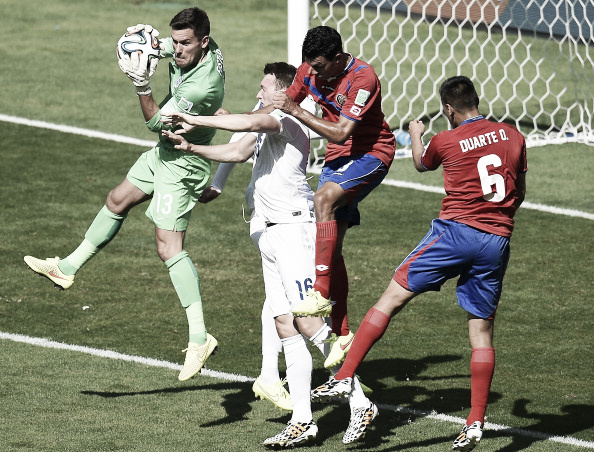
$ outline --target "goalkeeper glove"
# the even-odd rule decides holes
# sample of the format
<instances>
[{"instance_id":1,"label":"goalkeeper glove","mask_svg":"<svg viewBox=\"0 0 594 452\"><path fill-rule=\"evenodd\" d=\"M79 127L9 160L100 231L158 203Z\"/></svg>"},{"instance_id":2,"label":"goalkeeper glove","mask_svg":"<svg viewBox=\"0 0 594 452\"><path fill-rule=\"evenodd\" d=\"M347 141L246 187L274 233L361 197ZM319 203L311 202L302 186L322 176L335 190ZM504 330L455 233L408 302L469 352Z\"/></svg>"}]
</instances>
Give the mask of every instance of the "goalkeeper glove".
<instances>
[{"instance_id":1,"label":"goalkeeper glove","mask_svg":"<svg viewBox=\"0 0 594 452\"><path fill-rule=\"evenodd\" d=\"M163 50L163 45L160 39L158 39L160 32L149 24L136 24L138 25L128 27L127 30L128 33L136 33L144 29L145 34L157 38L159 42L160 49ZM160 51L159 54L159 58L150 58L149 77L153 75L156 70L159 61L162 56Z\"/></svg>"},{"instance_id":2,"label":"goalkeeper glove","mask_svg":"<svg viewBox=\"0 0 594 452\"><path fill-rule=\"evenodd\" d=\"M149 77L148 56L135 52L130 55L125 55L118 60L119 67L133 83L137 87L148 87L150 82Z\"/></svg>"}]
</instances>

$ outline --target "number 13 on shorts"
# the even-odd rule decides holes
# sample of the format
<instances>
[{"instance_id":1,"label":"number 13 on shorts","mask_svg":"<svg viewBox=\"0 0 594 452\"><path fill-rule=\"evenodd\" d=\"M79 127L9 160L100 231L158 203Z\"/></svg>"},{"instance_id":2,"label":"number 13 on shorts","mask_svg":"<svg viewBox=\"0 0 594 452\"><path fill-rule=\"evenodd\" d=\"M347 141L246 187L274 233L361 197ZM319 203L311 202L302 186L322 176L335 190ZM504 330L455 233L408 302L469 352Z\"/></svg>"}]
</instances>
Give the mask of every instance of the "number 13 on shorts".
<instances>
[{"instance_id":1,"label":"number 13 on shorts","mask_svg":"<svg viewBox=\"0 0 594 452\"><path fill-rule=\"evenodd\" d=\"M162 219L167 216L172 212L173 196L170 194L163 194L157 191L154 195L154 209L155 219Z\"/></svg>"}]
</instances>

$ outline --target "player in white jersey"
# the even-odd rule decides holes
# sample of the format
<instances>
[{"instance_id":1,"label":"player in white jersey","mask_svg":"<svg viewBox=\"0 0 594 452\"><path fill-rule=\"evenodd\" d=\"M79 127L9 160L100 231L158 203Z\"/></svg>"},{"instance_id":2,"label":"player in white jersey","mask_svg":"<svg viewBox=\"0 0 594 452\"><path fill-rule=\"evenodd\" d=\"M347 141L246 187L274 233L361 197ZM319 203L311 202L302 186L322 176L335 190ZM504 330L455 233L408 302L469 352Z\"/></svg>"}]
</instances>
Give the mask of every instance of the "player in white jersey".
<instances>
[{"instance_id":1,"label":"player in white jersey","mask_svg":"<svg viewBox=\"0 0 594 452\"><path fill-rule=\"evenodd\" d=\"M254 163L251 182L246 192L251 213L250 234L261 252L266 298L263 309L263 325L267 318L274 318L285 356L289 389L293 413L287 427L279 434L264 441L264 445L274 447L286 447L312 439L317 435L317 427L313 421L310 402L312 359L303 336L309 337L319 349L327 354L328 345L324 342L332 332L321 317L292 318L291 307L301 301L307 289L313 285L315 274L314 264L315 250L315 219L313 213L313 192L307 182L305 171L309 155L309 130L291 117L277 110L269 114L245 114L207 117L171 114L171 122L182 127L174 133L163 131L164 135L172 141L178 149L223 162L241 162L253 157ZM285 63L271 63L266 65L258 97L264 106L269 104L274 93L289 86L294 77L295 68ZM216 146L197 146L189 143L182 137L197 126L222 128L226 130L251 132L236 141ZM365 408L371 404L361 390L351 398L351 407ZM262 389L267 388L267 381L262 381ZM353 429L359 431L361 426L357 424Z\"/></svg>"}]
</instances>

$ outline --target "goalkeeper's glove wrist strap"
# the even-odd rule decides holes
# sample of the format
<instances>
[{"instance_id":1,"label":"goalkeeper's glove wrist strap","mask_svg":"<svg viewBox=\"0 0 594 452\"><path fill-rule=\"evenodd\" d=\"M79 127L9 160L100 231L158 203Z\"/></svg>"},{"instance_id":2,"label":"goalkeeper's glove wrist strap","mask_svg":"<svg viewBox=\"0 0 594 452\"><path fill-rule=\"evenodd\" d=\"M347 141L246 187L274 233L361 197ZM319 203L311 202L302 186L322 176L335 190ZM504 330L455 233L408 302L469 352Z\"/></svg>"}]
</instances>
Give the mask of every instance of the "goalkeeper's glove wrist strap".
<instances>
[{"instance_id":1,"label":"goalkeeper's glove wrist strap","mask_svg":"<svg viewBox=\"0 0 594 452\"><path fill-rule=\"evenodd\" d=\"M136 86L136 94L139 96L146 96L151 94L152 92L152 88L148 84L144 86Z\"/></svg>"}]
</instances>

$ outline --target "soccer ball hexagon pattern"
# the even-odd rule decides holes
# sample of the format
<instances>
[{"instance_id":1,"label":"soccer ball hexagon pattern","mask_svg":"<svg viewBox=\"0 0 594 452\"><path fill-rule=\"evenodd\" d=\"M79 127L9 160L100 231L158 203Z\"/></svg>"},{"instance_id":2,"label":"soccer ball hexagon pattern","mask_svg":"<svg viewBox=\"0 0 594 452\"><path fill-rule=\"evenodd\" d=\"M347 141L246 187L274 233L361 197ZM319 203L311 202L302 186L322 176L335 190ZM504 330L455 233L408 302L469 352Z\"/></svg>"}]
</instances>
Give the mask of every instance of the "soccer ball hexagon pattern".
<instances>
[{"instance_id":1,"label":"soccer ball hexagon pattern","mask_svg":"<svg viewBox=\"0 0 594 452\"><path fill-rule=\"evenodd\" d=\"M129 55L135 52L146 54L148 54L148 59L159 57L160 46L157 37L143 30L131 33L127 31L118 41L116 47L116 52L119 60L125 55Z\"/></svg>"}]
</instances>

